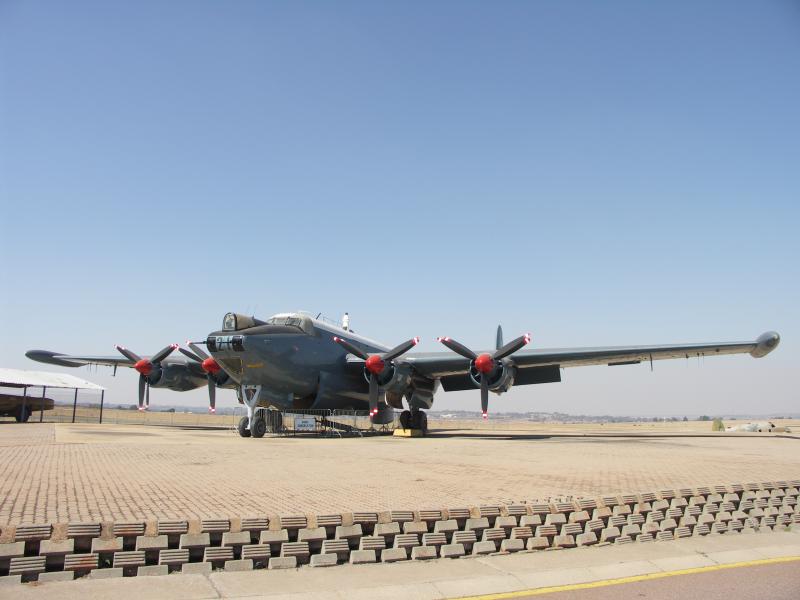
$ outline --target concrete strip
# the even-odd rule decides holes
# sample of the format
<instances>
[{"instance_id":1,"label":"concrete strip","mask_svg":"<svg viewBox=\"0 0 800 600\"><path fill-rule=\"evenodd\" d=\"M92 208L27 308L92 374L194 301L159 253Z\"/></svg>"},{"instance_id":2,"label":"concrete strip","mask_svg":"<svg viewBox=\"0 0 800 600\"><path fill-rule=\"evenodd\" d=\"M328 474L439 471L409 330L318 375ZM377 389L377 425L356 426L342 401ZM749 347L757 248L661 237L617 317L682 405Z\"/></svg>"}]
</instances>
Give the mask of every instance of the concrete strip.
<instances>
[{"instance_id":1,"label":"concrete strip","mask_svg":"<svg viewBox=\"0 0 800 600\"><path fill-rule=\"evenodd\" d=\"M139 600L197 600L216 599L221 597L206 577L194 575L195 576L137 577L108 579L102 580L82 579L66 582L53 582L43 586L19 585L15 590L14 600L26 600L35 599L58 600L65 598L80 598L84 600L98 600L110 598L135 598Z\"/></svg>"},{"instance_id":2,"label":"concrete strip","mask_svg":"<svg viewBox=\"0 0 800 600\"><path fill-rule=\"evenodd\" d=\"M774 558L800 555L800 539L798 539L798 544L795 546L788 545L782 546L770 546L758 547L753 549L756 553L760 554L762 558Z\"/></svg>"},{"instance_id":3,"label":"concrete strip","mask_svg":"<svg viewBox=\"0 0 800 600\"><path fill-rule=\"evenodd\" d=\"M62 581L72 581L74 578L74 573L71 571L55 571L53 572L47 572L39 574L38 579L38 583L42 583Z\"/></svg>"},{"instance_id":4,"label":"concrete strip","mask_svg":"<svg viewBox=\"0 0 800 600\"><path fill-rule=\"evenodd\" d=\"M593 580L615 579L620 578L647 574L662 571L654 562L646 561L636 561L620 563L611 565L597 566L588 569L591 574Z\"/></svg>"},{"instance_id":5,"label":"concrete strip","mask_svg":"<svg viewBox=\"0 0 800 600\"><path fill-rule=\"evenodd\" d=\"M488 575L490 576L474 577L434 582L434 587L446 598L450 598L517 591L526 588L525 584L519 579L512 575Z\"/></svg>"},{"instance_id":6,"label":"concrete strip","mask_svg":"<svg viewBox=\"0 0 800 600\"><path fill-rule=\"evenodd\" d=\"M181 566L180 574L191 575L203 575L212 573L213 568L211 563L203 562L199 562L197 563L186 563Z\"/></svg>"},{"instance_id":7,"label":"concrete strip","mask_svg":"<svg viewBox=\"0 0 800 600\"><path fill-rule=\"evenodd\" d=\"M523 584L517 589L523 589L548 587L589 582L596 578L588 568L563 568L561 569L537 572L517 573L518 580Z\"/></svg>"},{"instance_id":8,"label":"concrete strip","mask_svg":"<svg viewBox=\"0 0 800 600\"><path fill-rule=\"evenodd\" d=\"M664 558L655 558L650 561L662 571L669 571L680 570L710 566L716 564L713 560L701 554L695 554L692 555Z\"/></svg>"},{"instance_id":9,"label":"concrete strip","mask_svg":"<svg viewBox=\"0 0 800 600\"><path fill-rule=\"evenodd\" d=\"M441 600L446 598L435 586L429 583L421 584L391 585L387 586L368 588L357 590L349 590L344 594L336 596L337 600L342 600L345 598L348 600L394 600L401 598L404 600Z\"/></svg>"}]
</instances>

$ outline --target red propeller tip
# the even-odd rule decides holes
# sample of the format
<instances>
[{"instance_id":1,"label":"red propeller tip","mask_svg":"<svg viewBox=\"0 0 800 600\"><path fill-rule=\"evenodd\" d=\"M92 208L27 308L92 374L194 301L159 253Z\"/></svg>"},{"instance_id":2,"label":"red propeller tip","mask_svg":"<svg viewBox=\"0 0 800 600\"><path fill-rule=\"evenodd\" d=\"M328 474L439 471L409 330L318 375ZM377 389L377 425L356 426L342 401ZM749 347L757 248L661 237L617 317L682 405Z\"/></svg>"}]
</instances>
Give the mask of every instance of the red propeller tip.
<instances>
[{"instance_id":1,"label":"red propeller tip","mask_svg":"<svg viewBox=\"0 0 800 600\"><path fill-rule=\"evenodd\" d=\"M337 342L341 341L341 338L337 337L339 336L334 336L333 339L333 341L339 343Z\"/></svg>"},{"instance_id":2,"label":"red propeller tip","mask_svg":"<svg viewBox=\"0 0 800 600\"><path fill-rule=\"evenodd\" d=\"M525 344L529 344L531 342L532 338L532 337L531 333L526 333L525 336Z\"/></svg>"},{"instance_id":3,"label":"red propeller tip","mask_svg":"<svg viewBox=\"0 0 800 600\"><path fill-rule=\"evenodd\" d=\"M438 337L436 338L438 342L450 341L449 340L449 338L445 336L441 336L443 337Z\"/></svg>"},{"instance_id":4,"label":"red propeller tip","mask_svg":"<svg viewBox=\"0 0 800 600\"><path fill-rule=\"evenodd\" d=\"M209 407L209 411L210 413L214 413L216 412L215 408L211 407Z\"/></svg>"},{"instance_id":5,"label":"red propeller tip","mask_svg":"<svg viewBox=\"0 0 800 600\"><path fill-rule=\"evenodd\" d=\"M488 419L488 413L484 412L482 414L483 419Z\"/></svg>"},{"instance_id":6,"label":"red propeller tip","mask_svg":"<svg viewBox=\"0 0 800 600\"><path fill-rule=\"evenodd\" d=\"M414 337L413 340L414 345L415 345L419 344L420 338L418 337Z\"/></svg>"}]
</instances>

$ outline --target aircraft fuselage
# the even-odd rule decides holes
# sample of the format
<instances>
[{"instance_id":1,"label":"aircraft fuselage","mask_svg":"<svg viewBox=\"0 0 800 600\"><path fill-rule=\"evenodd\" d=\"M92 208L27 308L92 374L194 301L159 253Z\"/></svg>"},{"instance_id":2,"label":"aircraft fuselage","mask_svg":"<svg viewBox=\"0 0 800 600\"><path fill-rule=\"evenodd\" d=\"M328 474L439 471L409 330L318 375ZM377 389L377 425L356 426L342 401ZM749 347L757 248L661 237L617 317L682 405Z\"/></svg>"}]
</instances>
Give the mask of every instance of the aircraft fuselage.
<instances>
[{"instance_id":1,"label":"aircraft fuselage","mask_svg":"<svg viewBox=\"0 0 800 600\"><path fill-rule=\"evenodd\" d=\"M262 386L259 404L285 408L341 409L366 409L368 401L368 387L361 365L347 362L347 351L333 340L334 336L342 337L370 352L382 352L388 348L351 332L328 326L318 321L307 318L301 327L286 325L263 324L237 331L222 330L208 334L207 349L219 364L239 386Z\"/></svg>"}]
</instances>

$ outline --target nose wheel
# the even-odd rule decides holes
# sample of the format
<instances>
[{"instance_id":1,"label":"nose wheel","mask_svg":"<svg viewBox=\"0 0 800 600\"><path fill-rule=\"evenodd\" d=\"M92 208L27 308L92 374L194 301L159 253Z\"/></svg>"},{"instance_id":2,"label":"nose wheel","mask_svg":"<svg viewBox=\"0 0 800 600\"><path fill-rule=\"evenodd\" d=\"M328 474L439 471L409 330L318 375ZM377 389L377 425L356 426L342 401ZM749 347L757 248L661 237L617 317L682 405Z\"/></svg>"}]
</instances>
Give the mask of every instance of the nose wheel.
<instances>
[{"instance_id":1,"label":"nose wheel","mask_svg":"<svg viewBox=\"0 0 800 600\"><path fill-rule=\"evenodd\" d=\"M405 410L401 412L399 419L402 429L413 429L420 430L424 433L427 433L428 428L427 417L426 413L421 410Z\"/></svg>"}]
</instances>

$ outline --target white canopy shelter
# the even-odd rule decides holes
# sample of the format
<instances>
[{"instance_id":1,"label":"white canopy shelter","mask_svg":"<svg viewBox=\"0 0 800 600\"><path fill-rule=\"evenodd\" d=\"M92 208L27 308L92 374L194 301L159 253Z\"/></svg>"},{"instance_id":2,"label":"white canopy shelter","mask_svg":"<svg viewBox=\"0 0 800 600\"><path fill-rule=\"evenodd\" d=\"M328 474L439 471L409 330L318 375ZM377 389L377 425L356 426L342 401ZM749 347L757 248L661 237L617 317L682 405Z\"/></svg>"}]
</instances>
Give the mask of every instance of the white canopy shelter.
<instances>
[{"instance_id":1,"label":"white canopy shelter","mask_svg":"<svg viewBox=\"0 0 800 600\"><path fill-rule=\"evenodd\" d=\"M49 372L33 371L4 368L0 368L0 387L16 387L20 388L35 387L81 389L86 389L100 391L104 390L105 388L89 381L67 374Z\"/></svg>"}]
</instances>

